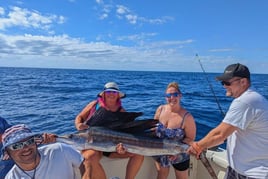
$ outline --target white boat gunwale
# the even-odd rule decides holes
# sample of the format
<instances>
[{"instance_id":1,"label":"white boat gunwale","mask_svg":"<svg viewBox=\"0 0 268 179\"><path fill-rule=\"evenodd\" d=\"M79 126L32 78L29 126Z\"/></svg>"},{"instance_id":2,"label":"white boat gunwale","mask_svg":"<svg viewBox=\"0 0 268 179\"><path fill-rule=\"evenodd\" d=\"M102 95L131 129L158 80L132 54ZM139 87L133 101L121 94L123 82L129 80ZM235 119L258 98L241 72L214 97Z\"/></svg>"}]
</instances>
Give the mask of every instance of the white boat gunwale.
<instances>
[{"instance_id":1,"label":"white boat gunwale","mask_svg":"<svg viewBox=\"0 0 268 179\"><path fill-rule=\"evenodd\" d=\"M224 179L225 172L228 165L226 155L226 150L219 148L216 149L218 150L208 150L206 154L206 156L208 159L218 178L219 179ZM129 159L112 159L105 157L103 157L101 161L102 166L103 166L106 173L107 178L109 179L115 177L119 177L117 178L124 179L125 177L125 172L128 160ZM189 175L189 179L209 179L211 178L207 170L202 163L201 160L197 160L194 156L191 156L190 163ZM157 175L156 170L154 163L154 161L152 157L145 157L144 161L140 170L136 178L137 179L151 179L156 178ZM174 170L172 167L170 170L168 179L175 179Z\"/></svg>"}]
</instances>

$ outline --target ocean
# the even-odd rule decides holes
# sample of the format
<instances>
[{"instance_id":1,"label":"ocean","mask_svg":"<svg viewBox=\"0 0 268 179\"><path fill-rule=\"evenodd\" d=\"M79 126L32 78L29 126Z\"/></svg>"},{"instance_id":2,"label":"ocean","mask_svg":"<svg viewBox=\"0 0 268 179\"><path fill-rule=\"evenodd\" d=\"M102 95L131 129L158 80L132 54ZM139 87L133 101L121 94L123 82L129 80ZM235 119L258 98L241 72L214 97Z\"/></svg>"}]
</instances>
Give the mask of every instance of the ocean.
<instances>
[{"instance_id":1,"label":"ocean","mask_svg":"<svg viewBox=\"0 0 268 179\"><path fill-rule=\"evenodd\" d=\"M95 99L98 93L102 90L105 83L111 81L118 83L120 90L128 96L122 100L124 108L128 111L143 112L143 116L138 119L149 119L153 118L156 108L160 105L165 103L164 93L168 83L174 81L178 82L183 93L182 102L182 106L188 110L194 116L197 126L197 140L206 135L209 131L220 123L223 118L223 113L227 111L232 99L225 96L225 90L219 82L215 80L215 76L220 75L215 73L179 72L159 72L137 71L86 70L70 69L21 68L18 68L0 67L0 116L8 120L9 123L14 124L24 123L28 125L36 132L49 132L59 135L76 132L74 125L74 120L77 114L91 101ZM259 92L268 98L268 74L252 74L252 86Z\"/></svg>"}]
</instances>

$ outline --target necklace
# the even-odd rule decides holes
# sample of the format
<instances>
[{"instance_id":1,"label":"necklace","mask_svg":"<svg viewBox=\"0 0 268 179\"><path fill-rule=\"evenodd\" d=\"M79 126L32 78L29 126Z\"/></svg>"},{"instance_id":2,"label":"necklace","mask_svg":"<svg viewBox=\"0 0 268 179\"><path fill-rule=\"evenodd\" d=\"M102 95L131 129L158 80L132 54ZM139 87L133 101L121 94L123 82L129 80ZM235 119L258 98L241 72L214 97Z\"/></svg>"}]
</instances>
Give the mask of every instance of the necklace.
<instances>
[{"instance_id":1,"label":"necklace","mask_svg":"<svg viewBox=\"0 0 268 179\"><path fill-rule=\"evenodd\" d=\"M35 167L33 174L33 176L32 176L27 172L22 169L21 169L23 173L24 173L32 179L35 179L36 168L38 167Z\"/></svg>"},{"instance_id":2,"label":"necklace","mask_svg":"<svg viewBox=\"0 0 268 179\"><path fill-rule=\"evenodd\" d=\"M23 173L30 177L30 179L35 179L36 169L37 168L36 163L37 163L37 159L38 151L35 156L35 164L34 162L35 166L34 171L33 170L33 175L32 176L27 172L24 170L18 165L17 165Z\"/></svg>"}]
</instances>

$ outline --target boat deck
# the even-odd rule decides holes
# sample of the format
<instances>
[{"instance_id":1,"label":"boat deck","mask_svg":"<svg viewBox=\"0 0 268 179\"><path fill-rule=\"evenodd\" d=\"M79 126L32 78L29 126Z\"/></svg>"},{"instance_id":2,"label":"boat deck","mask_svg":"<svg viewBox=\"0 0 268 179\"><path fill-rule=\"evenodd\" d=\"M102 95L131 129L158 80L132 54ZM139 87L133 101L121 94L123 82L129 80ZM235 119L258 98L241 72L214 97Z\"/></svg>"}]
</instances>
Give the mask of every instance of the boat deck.
<instances>
[{"instance_id":1,"label":"boat deck","mask_svg":"<svg viewBox=\"0 0 268 179\"><path fill-rule=\"evenodd\" d=\"M102 158L101 162L104 168L108 179L116 178L123 179L125 178L125 172L128 159L112 159L105 157ZM226 154L226 150L221 150L219 151L208 151L207 153L207 157L209 160L218 178L219 179L223 179L225 174L225 170L227 166ZM191 157L190 167L189 174L189 179L209 179L211 178L208 172L200 160L197 160L193 157ZM157 177L157 174L155 166L152 157L145 157L145 159L139 172L136 178L137 179L152 179ZM168 179L175 179L174 170L175 169L171 168L170 171Z\"/></svg>"}]
</instances>

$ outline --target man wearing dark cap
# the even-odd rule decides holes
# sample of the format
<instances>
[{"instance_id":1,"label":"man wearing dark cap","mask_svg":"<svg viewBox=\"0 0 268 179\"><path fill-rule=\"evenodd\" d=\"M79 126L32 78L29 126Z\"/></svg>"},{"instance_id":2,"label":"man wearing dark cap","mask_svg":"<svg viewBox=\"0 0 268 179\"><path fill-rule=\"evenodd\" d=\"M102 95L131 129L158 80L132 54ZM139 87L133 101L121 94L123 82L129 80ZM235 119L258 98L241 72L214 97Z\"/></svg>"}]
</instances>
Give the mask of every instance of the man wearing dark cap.
<instances>
[{"instance_id":1,"label":"man wearing dark cap","mask_svg":"<svg viewBox=\"0 0 268 179\"><path fill-rule=\"evenodd\" d=\"M255 91L251 88L250 73L247 67L238 63L236 64L229 65L221 76L215 78L219 80L226 90L226 96L232 97L234 98L222 122L217 127L213 129L202 139L194 143L189 147L188 152L195 155L198 159L201 152L206 149L220 144L227 138L227 157L229 165L226 174L226 179L268 179L268 102L266 98Z\"/></svg>"}]
</instances>

